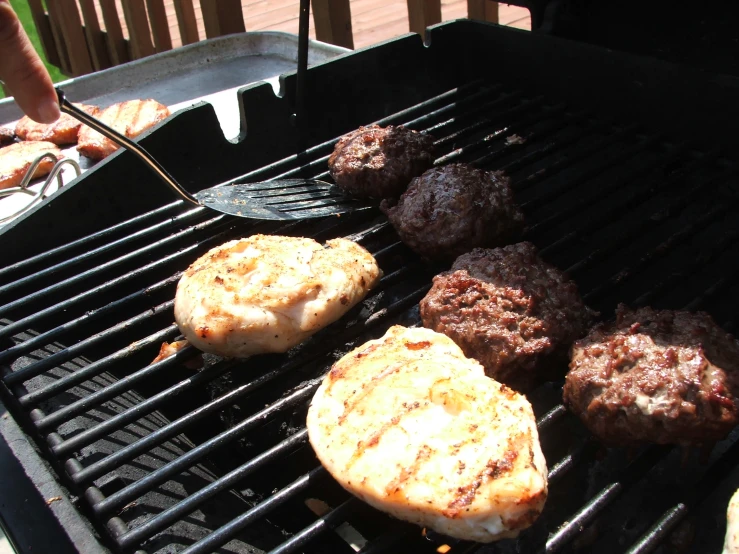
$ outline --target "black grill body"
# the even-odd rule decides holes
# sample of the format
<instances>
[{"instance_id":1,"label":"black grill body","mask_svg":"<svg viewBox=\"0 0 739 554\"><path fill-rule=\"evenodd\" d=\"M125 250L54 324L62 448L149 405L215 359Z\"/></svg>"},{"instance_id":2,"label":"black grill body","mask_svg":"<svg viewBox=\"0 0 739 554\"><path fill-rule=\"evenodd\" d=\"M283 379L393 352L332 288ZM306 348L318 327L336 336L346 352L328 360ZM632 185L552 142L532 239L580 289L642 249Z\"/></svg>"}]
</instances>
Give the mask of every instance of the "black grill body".
<instances>
[{"instance_id":1,"label":"black grill body","mask_svg":"<svg viewBox=\"0 0 739 554\"><path fill-rule=\"evenodd\" d=\"M733 434L705 457L669 448L648 447L632 452L603 449L561 405L561 382L548 383L530 394L550 472L551 493L543 517L517 540L483 546L447 539L386 517L343 492L319 466L307 442L304 415L313 392L333 361L355 346L382 335L390 324L418 325L417 304L442 266L427 267L402 244L379 211L303 223L248 222L181 205L133 156L121 151L2 232L5 268L0 269L0 362L3 402L50 465L62 490L60 504L73 506L85 518L62 526L89 526L99 542L80 544L74 529L67 532L78 550L126 552L433 552L446 545L450 552L629 552L718 551L723 538L725 504L739 481L733 470L739 451ZM240 91L243 137L235 144L224 139L213 110L206 104L182 111L142 138L142 144L192 192L229 179L261 180L281 176L326 177L326 160L339 135L371 122L402 124L435 135L442 157L436 162L466 161L507 172L528 221L527 235L548 261L569 272L589 304L609 320L617 303L706 310L730 332L736 325L739 231L736 162L730 122L736 120L738 83L734 79L568 41L464 20L433 27L427 47L414 34L347 55L308 71L305 119L293 127L294 75L284 76L280 98L264 83ZM374 253L385 273L380 287L345 317L284 356L259 356L242 362L205 356L203 368L190 366L197 353L191 348L150 366L162 342L177 338L171 301L179 275L198 255L226 240L258 232L311 236L320 241L342 235L358 241Z\"/></svg>"}]
</instances>

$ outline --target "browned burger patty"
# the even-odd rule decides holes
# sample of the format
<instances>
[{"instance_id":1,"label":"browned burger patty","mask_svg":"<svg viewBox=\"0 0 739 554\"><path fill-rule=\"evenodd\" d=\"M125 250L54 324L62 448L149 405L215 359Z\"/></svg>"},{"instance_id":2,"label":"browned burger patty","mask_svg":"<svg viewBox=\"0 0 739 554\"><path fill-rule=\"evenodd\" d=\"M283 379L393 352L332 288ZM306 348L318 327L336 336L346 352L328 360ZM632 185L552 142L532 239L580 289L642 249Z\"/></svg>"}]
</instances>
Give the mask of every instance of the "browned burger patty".
<instances>
[{"instance_id":1,"label":"browned burger patty","mask_svg":"<svg viewBox=\"0 0 739 554\"><path fill-rule=\"evenodd\" d=\"M476 249L458 258L450 270L435 277L430 291L420 303L420 312L424 326L448 336L461 347L466 356L476 359L484 366L487 375L519 391L524 391L548 376L549 371L558 365L564 370L568 349L574 340L584 335L595 314L585 306L574 283L559 270L540 259L534 246L526 241L496 249Z\"/></svg>"},{"instance_id":2,"label":"browned burger patty","mask_svg":"<svg viewBox=\"0 0 739 554\"><path fill-rule=\"evenodd\" d=\"M432 166L435 158L433 137L399 126L381 127L377 125L362 127L342 137L338 142L328 161L330 175L339 187L356 196L376 198L397 197L403 192L412 178L419 175Z\"/></svg>"},{"instance_id":3,"label":"browned burger patty","mask_svg":"<svg viewBox=\"0 0 739 554\"><path fill-rule=\"evenodd\" d=\"M457 163L431 169L413 180L395 205L390 200L383 201L381 208L386 214L403 242L427 260L450 261L475 247L490 247L502 245L516 240L523 230L524 215L515 204L507 178L498 172L479 170L467 164Z\"/></svg>"},{"instance_id":4,"label":"browned burger patty","mask_svg":"<svg viewBox=\"0 0 739 554\"><path fill-rule=\"evenodd\" d=\"M737 424L739 409L739 342L719 327L708 314L643 308L633 311L622 305L618 309L615 323L597 325L588 335L573 346L569 373L564 388L564 402L602 442L612 445L632 445L647 442L665 444L699 445L723 439Z\"/></svg>"}]
</instances>

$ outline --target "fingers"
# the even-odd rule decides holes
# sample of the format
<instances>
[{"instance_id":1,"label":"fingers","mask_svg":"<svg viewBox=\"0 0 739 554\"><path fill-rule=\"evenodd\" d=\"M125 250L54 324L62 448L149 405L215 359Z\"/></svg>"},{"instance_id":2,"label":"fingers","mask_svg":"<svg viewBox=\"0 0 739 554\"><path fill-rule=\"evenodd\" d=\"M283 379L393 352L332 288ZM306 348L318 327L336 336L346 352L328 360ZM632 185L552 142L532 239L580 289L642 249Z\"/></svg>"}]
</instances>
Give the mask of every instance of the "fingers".
<instances>
[{"instance_id":1,"label":"fingers","mask_svg":"<svg viewBox=\"0 0 739 554\"><path fill-rule=\"evenodd\" d=\"M45 67L33 47L16 15L9 4L9 0L0 0L0 78L25 114L35 121L42 123L50 123L58 119L60 113L57 96L51 79Z\"/></svg>"}]
</instances>

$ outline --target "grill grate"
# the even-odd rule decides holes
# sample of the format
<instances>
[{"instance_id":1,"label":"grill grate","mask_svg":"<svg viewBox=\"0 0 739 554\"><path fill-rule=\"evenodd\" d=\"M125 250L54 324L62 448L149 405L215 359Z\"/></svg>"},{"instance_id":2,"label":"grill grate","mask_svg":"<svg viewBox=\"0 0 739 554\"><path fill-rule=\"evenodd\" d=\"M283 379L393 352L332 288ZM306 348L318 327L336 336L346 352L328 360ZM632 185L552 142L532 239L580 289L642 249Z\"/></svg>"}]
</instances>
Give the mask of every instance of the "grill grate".
<instances>
[{"instance_id":1,"label":"grill grate","mask_svg":"<svg viewBox=\"0 0 739 554\"><path fill-rule=\"evenodd\" d=\"M377 337L392 323L418 324L417 304L438 268L423 267L376 212L317 223L255 223L214 216L202 209L186 210L179 201L0 270L0 297L2 382L14 413L39 443L106 542L117 552L156 551L175 546L189 553L217 551L326 552L432 552L445 542L453 552L507 552L512 540L486 547L430 535L425 540L417 528L385 518L339 490L312 456L304 426L305 408L331 361L367 339ZM436 163L467 161L508 172L530 225L527 238L535 242L545 258L572 273L588 302L608 318L617 302L706 309L728 328L733 326L739 226L731 217L736 205L735 166L720 155L632 125L580 111L494 83L475 82L447 92L381 120L433 133L443 154ZM386 274L377 290L340 322L287 355L236 361L207 356L201 371L186 368L197 352L189 346L172 357L148 366L162 342L179 334L171 319L173 290L184 268L202 252L230 238L257 232L308 235L321 240L340 235L359 241L375 254ZM603 518L609 521L599 532L606 538L622 530L621 502L630 500L656 472L672 476L679 472L675 449L647 447L631 461L618 452L604 453L560 404L561 384L551 383L531 394L550 470L551 496L542 518L520 538L520 550L553 552L575 548ZM656 502L656 514L625 535L632 552L650 552L732 472L739 449L733 438L720 447L713 463L694 470L695 479L678 479L677 494ZM298 176L326 179L325 165L335 139L246 174L244 180ZM333 532L349 524L368 541L353 549ZM311 497L336 507L318 516L304 506ZM618 551L629 545L603 539L596 552ZM194 517L197 532L177 534Z\"/></svg>"}]
</instances>

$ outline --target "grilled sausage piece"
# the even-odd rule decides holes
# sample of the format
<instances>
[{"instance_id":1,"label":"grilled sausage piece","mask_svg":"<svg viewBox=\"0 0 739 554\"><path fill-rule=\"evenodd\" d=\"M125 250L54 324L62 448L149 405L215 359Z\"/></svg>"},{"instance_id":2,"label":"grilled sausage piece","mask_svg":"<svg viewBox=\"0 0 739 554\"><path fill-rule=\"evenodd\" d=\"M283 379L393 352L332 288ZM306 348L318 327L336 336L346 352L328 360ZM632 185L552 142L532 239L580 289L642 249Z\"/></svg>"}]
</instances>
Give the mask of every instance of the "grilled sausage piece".
<instances>
[{"instance_id":1,"label":"grilled sausage piece","mask_svg":"<svg viewBox=\"0 0 739 554\"><path fill-rule=\"evenodd\" d=\"M357 243L344 239L329 240L325 247L312 239L269 235L254 235L248 238L228 242L209 251L190 266L178 283L174 308L176 321L185 338L199 350L228 357L243 357L266 352L284 352L339 318L360 301L379 280L381 272L373 256Z\"/></svg>"},{"instance_id":2,"label":"grilled sausage piece","mask_svg":"<svg viewBox=\"0 0 739 554\"><path fill-rule=\"evenodd\" d=\"M117 103L102 110L98 116L101 121L129 138L134 138L170 115L168 107L148 98L147 100L133 100ZM89 127L81 126L79 133L77 150L84 156L97 160L107 157L118 149L118 145Z\"/></svg>"},{"instance_id":3,"label":"grilled sausage piece","mask_svg":"<svg viewBox=\"0 0 739 554\"><path fill-rule=\"evenodd\" d=\"M307 416L308 437L321 463L343 487L372 506L401 519L425 526L445 535L480 542L512 537L533 523L543 508L547 494L547 467L539 443L533 411L525 397L485 376L481 364L467 358L448 337L424 328L410 329L393 325L381 339L369 341L336 362L313 397Z\"/></svg>"},{"instance_id":4,"label":"grilled sausage piece","mask_svg":"<svg viewBox=\"0 0 739 554\"><path fill-rule=\"evenodd\" d=\"M21 139L27 141L47 141L59 145L72 144L77 142L79 133L82 123L68 114L62 114L58 120L51 124L43 124L35 122L26 115L17 122L15 129L15 134ZM78 104L74 105L93 116L97 116L100 111L98 107L90 105Z\"/></svg>"},{"instance_id":5,"label":"grilled sausage piece","mask_svg":"<svg viewBox=\"0 0 739 554\"><path fill-rule=\"evenodd\" d=\"M58 146L53 143L42 141L34 142L18 142L0 149L0 189L4 189L18 186L36 159L46 153L54 155L58 160L64 157ZM53 159L44 158L35 171L33 178L39 178L48 174L56 163Z\"/></svg>"},{"instance_id":6,"label":"grilled sausage piece","mask_svg":"<svg viewBox=\"0 0 739 554\"><path fill-rule=\"evenodd\" d=\"M564 402L602 442L612 445L633 445L643 443L702 445L723 439L735 426L739 418L739 342L719 327L708 314L643 308L633 311L622 305L617 308L616 322L595 326L586 337L576 342L572 349L570 367L564 388Z\"/></svg>"},{"instance_id":7,"label":"grilled sausage piece","mask_svg":"<svg viewBox=\"0 0 739 554\"><path fill-rule=\"evenodd\" d=\"M558 269L541 260L533 243L523 242L495 249L477 249L456 259L451 270L434 277L432 288L420 302L420 312L424 326L449 336L461 347L466 356L476 359L484 366L487 375L519 391L525 391L559 371L559 378L566 372L568 351L573 341L585 334L595 315L583 302L574 283Z\"/></svg>"},{"instance_id":8,"label":"grilled sausage piece","mask_svg":"<svg viewBox=\"0 0 739 554\"><path fill-rule=\"evenodd\" d=\"M339 187L356 196L375 198L396 197L403 192L412 178L419 175L432 166L435 158L434 138L400 126L381 127L377 125L365 126L342 137L338 142L328 161L330 175Z\"/></svg>"},{"instance_id":9,"label":"grilled sausage piece","mask_svg":"<svg viewBox=\"0 0 739 554\"><path fill-rule=\"evenodd\" d=\"M519 236L523 229L523 215L513 201L513 194L507 179L501 173L476 169L467 164L452 164L427 170L422 176L413 179L396 204L389 200L382 201L381 206L403 242L427 260L450 261L476 247L491 247L505 244Z\"/></svg>"}]
</instances>

